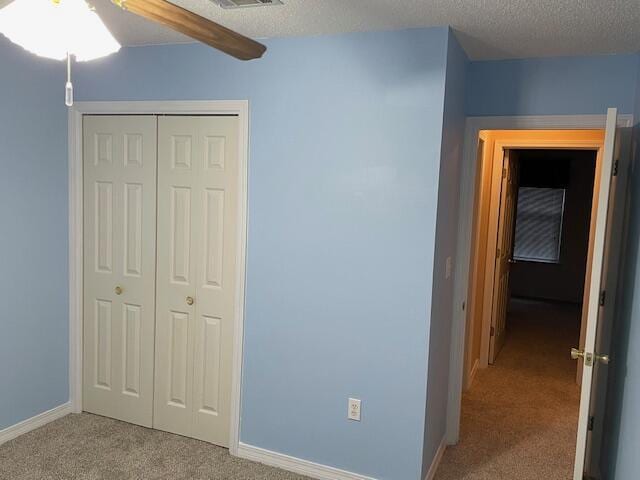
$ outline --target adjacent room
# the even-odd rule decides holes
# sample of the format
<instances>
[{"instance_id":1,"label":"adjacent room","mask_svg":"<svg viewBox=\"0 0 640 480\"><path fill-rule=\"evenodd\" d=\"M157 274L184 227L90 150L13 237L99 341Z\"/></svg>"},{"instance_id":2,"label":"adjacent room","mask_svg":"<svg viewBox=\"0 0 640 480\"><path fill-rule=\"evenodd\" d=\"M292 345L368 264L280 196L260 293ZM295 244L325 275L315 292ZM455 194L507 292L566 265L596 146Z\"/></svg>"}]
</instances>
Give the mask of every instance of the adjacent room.
<instances>
[{"instance_id":1,"label":"adjacent room","mask_svg":"<svg viewBox=\"0 0 640 480\"><path fill-rule=\"evenodd\" d=\"M0 479L135 480L139 479L426 480L634 480L638 473L640 377L637 372L640 298L640 208L638 154L640 101L640 3L626 0L604 8L600 1L538 2L491 0L480 6L440 0L0 0L0 280Z\"/></svg>"}]
</instances>

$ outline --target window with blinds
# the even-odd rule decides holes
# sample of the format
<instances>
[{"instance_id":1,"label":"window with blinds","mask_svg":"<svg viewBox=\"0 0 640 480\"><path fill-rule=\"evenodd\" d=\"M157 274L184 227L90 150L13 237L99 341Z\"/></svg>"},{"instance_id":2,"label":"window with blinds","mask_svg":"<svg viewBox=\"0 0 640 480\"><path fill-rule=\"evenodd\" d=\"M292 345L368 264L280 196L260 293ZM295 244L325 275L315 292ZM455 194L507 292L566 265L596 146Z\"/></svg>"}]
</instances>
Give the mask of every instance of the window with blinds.
<instances>
[{"instance_id":1,"label":"window with blinds","mask_svg":"<svg viewBox=\"0 0 640 480\"><path fill-rule=\"evenodd\" d=\"M560 259L561 236L565 198L565 189L559 188L548 188L520 187L518 191L514 251L514 260L550 263L558 263Z\"/></svg>"}]
</instances>

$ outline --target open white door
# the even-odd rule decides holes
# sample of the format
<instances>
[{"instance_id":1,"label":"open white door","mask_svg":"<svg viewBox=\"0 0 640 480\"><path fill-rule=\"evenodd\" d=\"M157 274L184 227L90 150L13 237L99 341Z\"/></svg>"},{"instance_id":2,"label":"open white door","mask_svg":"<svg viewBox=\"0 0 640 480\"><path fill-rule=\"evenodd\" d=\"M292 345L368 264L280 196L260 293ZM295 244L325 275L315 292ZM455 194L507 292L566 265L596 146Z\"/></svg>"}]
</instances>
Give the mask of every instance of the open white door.
<instances>
[{"instance_id":1,"label":"open white door","mask_svg":"<svg viewBox=\"0 0 640 480\"><path fill-rule=\"evenodd\" d=\"M506 150L503 161L500 201L500 210L498 224L498 235L497 239L491 323L491 332L489 348L489 363L493 364L503 346L506 339L506 321L509 298L509 282L510 270L513 254L513 238L518 181L517 164L512 157L512 152Z\"/></svg>"},{"instance_id":2,"label":"open white door","mask_svg":"<svg viewBox=\"0 0 640 480\"><path fill-rule=\"evenodd\" d=\"M617 252L615 235L616 223L615 218L616 188L614 158L616 151L617 110L611 107L607 113L605 140L601 163L600 190L598 194L592 263L586 328L585 345L583 350L572 349L571 356L584 362L583 369L574 472L574 480L582 480L586 472L585 463L589 465L592 461L591 457L596 449L592 442L595 436L590 433L593 429L592 412L599 410L598 406L603 404L605 391L598 386L606 376L600 369L606 369L609 359L607 353L597 349L604 347L603 332L609 330L615 294L611 289L615 289L615 282L617 278Z\"/></svg>"}]
</instances>

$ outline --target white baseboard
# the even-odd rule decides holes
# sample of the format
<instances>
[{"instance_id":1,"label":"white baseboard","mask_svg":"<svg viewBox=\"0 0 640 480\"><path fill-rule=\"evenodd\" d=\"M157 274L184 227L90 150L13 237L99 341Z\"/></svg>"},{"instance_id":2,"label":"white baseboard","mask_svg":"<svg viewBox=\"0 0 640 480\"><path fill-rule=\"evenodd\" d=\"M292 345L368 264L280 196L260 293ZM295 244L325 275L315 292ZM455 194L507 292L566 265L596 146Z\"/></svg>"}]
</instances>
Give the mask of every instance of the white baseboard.
<instances>
[{"instance_id":1,"label":"white baseboard","mask_svg":"<svg viewBox=\"0 0 640 480\"><path fill-rule=\"evenodd\" d=\"M444 437L443 437L429 469L426 475L424 480L434 480L436 473L446 449L446 442Z\"/></svg>"},{"instance_id":2,"label":"white baseboard","mask_svg":"<svg viewBox=\"0 0 640 480\"><path fill-rule=\"evenodd\" d=\"M242 443L240 443L237 450L237 456L243 458L299 474L304 475L320 480L376 480L371 477L366 476L324 465L305 460L253 446Z\"/></svg>"},{"instance_id":3,"label":"white baseboard","mask_svg":"<svg viewBox=\"0 0 640 480\"><path fill-rule=\"evenodd\" d=\"M70 402L68 402L59 406L22 421L14 425L8 427L0 431L0 445L28 432L45 425L66 415L72 412L72 407Z\"/></svg>"}]
</instances>

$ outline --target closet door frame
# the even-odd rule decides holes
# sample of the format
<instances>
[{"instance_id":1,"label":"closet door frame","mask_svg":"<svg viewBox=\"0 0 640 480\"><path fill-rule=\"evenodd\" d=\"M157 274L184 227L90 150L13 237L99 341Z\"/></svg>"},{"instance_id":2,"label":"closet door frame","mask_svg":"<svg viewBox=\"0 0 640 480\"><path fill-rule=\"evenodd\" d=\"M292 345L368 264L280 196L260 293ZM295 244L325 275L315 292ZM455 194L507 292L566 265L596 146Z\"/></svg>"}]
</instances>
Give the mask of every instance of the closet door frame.
<instances>
[{"instance_id":1,"label":"closet door frame","mask_svg":"<svg viewBox=\"0 0 640 480\"><path fill-rule=\"evenodd\" d=\"M68 111L68 157L69 207L69 396L73 413L82 413L83 301L83 218L83 115L233 115L238 117L238 207L236 268L237 282L234 305L234 328L229 449L232 455L238 455L243 347L246 269L248 156L249 121L249 100L207 101L77 102Z\"/></svg>"}]
</instances>

